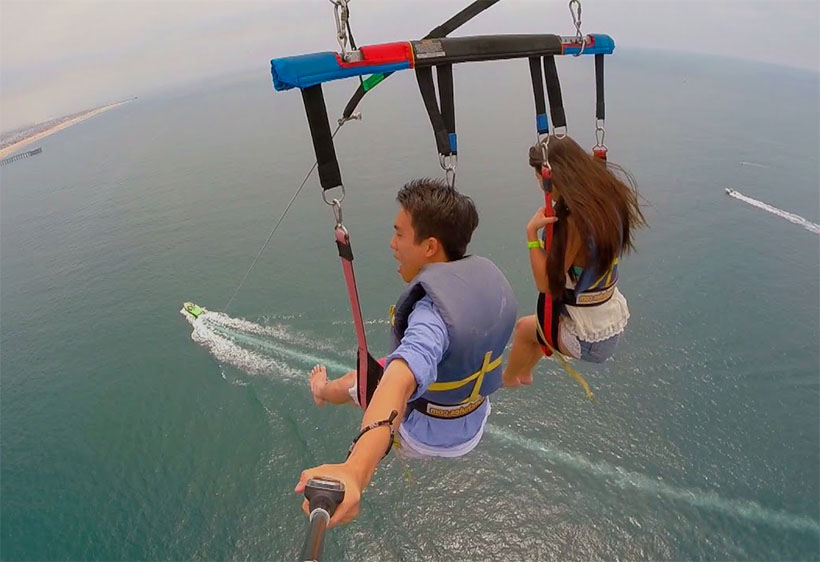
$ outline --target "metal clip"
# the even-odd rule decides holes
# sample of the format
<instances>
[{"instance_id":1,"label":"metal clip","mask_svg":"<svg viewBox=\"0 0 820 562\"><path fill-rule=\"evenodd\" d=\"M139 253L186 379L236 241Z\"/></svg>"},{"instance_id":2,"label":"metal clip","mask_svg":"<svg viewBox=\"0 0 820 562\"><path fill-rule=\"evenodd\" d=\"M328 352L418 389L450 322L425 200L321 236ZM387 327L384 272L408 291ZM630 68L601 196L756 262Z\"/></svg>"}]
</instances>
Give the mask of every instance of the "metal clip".
<instances>
[{"instance_id":1,"label":"metal clip","mask_svg":"<svg viewBox=\"0 0 820 562\"><path fill-rule=\"evenodd\" d=\"M340 198L329 201L327 198L327 190L322 190L322 198L325 203L329 205L334 206L337 204L341 204L344 199L346 194L345 190L344 185L340 185L341 191L342 193ZM336 189L335 188L330 189Z\"/></svg>"},{"instance_id":2,"label":"metal clip","mask_svg":"<svg viewBox=\"0 0 820 562\"><path fill-rule=\"evenodd\" d=\"M576 35L575 37L580 46L579 52L572 56L579 56L583 54L586 43L586 38L581 31L581 14L582 12L580 0L570 0L569 4L569 8L573 21L573 23L576 29ZM577 12L573 8L573 7L577 8Z\"/></svg>"},{"instance_id":3,"label":"metal clip","mask_svg":"<svg viewBox=\"0 0 820 562\"><path fill-rule=\"evenodd\" d=\"M455 188L455 183L457 163L457 154L444 155L440 154L440 166L445 172L445 178L448 184L451 188Z\"/></svg>"},{"instance_id":4,"label":"metal clip","mask_svg":"<svg viewBox=\"0 0 820 562\"><path fill-rule=\"evenodd\" d=\"M331 204L336 222L336 228L344 227L343 226L341 201L337 199L333 199Z\"/></svg>"},{"instance_id":5,"label":"metal clip","mask_svg":"<svg viewBox=\"0 0 820 562\"><path fill-rule=\"evenodd\" d=\"M362 120L362 116L361 112L357 112L352 114L348 117L346 119L345 117L339 118L337 122L339 126L340 127L346 123L346 122L354 120L358 120L360 121Z\"/></svg>"},{"instance_id":6,"label":"metal clip","mask_svg":"<svg viewBox=\"0 0 820 562\"><path fill-rule=\"evenodd\" d=\"M604 144L605 136L604 120L596 118L595 123L596 147L601 147L606 148L606 145Z\"/></svg>"},{"instance_id":7,"label":"metal clip","mask_svg":"<svg viewBox=\"0 0 820 562\"><path fill-rule=\"evenodd\" d=\"M348 41L347 30L347 24L349 17L348 0L329 0L334 6L334 13L337 32L337 40L341 49L341 56L343 60L347 60L346 58Z\"/></svg>"},{"instance_id":8,"label":"metal clip","mask_svg":"<svg viewBox=\"0 0 820 562\"><path fill-rule=\"evenodd\" d=\"M549 134L542 135L544 136L539 135L538 142L541 148L543 165L551 169L551 166L549 165L548 152L548 148L550 136Z\"/></svg>"}]
</instances>

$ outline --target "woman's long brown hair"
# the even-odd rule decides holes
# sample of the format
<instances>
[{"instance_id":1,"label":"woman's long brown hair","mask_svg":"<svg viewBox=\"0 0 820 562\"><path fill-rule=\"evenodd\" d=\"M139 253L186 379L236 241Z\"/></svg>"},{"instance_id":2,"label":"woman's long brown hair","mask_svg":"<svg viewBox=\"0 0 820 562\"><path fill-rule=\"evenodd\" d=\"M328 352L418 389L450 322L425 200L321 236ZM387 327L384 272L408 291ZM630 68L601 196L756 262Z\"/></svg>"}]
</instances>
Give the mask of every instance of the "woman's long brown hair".
<instances>
[{"instance_id":1,"label":"woman's long brown hair","mask_svg":"<svg viewBox=\"0 0 820 562\"><path fill-rule=\"evenodd\" d=\"M552 247L547 259L547 270L550 294L558 295L563 292L566 281L565 258L569 226L568 215L572 216L572 221L581 240L583 251L588 254L591 240L595 245L595 263L586 263L585 268L592 268L600 274L609 269L615 258L634 250L633 230L646 224L639 206L636 183L631 174L616 164L605 162L594 157L569 137L550 137L548 154L557 201L555 211L560 220L554 224Z\"/></svg>"}]
</instances>

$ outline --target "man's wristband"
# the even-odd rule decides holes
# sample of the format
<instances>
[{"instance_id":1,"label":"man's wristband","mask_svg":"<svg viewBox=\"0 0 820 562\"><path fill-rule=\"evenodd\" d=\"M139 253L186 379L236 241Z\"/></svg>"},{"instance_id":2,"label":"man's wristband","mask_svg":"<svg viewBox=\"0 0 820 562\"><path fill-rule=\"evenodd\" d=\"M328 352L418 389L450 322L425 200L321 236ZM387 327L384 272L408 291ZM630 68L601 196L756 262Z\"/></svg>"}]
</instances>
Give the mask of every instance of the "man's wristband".
<instances>
[{"instance_id":1,"label":"man's wristband","mask_svg":"<svg viewBox=\"0 0 820 562\"><path fill-rule=\"evenodd\" d=\"M386 457L393 445L394 437L394 429L392 424L398 413L396 410L392 410L388 419L383 420L376 422L370 424L361 430L350 446L346 457L349 458L358 440L366 433L371 430L383 426L389 426L390 432L390 440L386 450L382 458Z\"/></svg>"},{"instance_id":2,"label":"man's wristband","mask_svg":"<svg viewBox=\"0 0 820 562\"><path fill-rule=\"evenodd\" d=\"M528 241L526 246L530 249L542 248L543 246L542 242L540 240L537 240L533 241Z\"/></svg>"}]
</instances>

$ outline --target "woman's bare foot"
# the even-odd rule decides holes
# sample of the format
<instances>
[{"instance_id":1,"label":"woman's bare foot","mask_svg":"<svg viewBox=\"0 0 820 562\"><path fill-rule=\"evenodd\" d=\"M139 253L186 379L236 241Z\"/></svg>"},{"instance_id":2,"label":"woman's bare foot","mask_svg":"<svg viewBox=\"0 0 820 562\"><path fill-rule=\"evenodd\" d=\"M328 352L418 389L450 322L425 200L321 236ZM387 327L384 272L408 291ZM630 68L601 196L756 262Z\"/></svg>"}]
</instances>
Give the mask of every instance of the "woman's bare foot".
<instances>
[{"instance_id":1,"label":"woman's bare foot","mask_svg":"<svg viewBox=\"0 0 820 562\"><path fill-rule=\"evenodd\" d=\"M509 378L505 377L503 380L503 387L507 388L511 388L519 386L521 384L517 377L513 378Z\"/></svg>"},{"instance_id":2,"label":"woman's bare foot","mask_svg":"<svg viewBox=\"0 0 820 562\"><path fill-rule=\"evenodd\" d=\"M310 387L316 405L321 407L325 404L324 391L328 383L327 376L327 372L325 367L321 365L316 365L310 373Z\"/></svg>"},{"instance_id":3,"label":"woman's bare foot","mask_svg":"<svg viewBox=\"0 0 820 562\"><path fill-rule=\"evenodd\" d=\"M503 380L503 386L507 388L511 388L516 387L523 385L528 385L532 384L533 380L532 374L531 374L509 377L511 376L505 376Z\"/></svg>"}]
</instances>

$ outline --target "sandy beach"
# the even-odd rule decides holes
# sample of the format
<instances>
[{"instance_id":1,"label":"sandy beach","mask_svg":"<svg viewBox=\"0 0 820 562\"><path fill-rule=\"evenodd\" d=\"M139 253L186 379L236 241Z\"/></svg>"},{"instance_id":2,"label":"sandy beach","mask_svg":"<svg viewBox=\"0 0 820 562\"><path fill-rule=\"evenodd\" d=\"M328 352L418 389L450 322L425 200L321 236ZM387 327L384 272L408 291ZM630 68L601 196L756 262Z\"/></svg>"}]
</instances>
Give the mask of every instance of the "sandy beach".
<instances>
[{"instance_id":1,"label":"sandy beach","mask_svg":"<svg viewBox=\"0 0 820 562\"><path fill-rule=\"evenodd\" d=\"M48 129L36 133L4 148L0 149L0 158L4 158L47 136L76 124L109 110L134 100L126 100L92 110L75 117L59 123Z\"/></svg>"}]
</instances>

